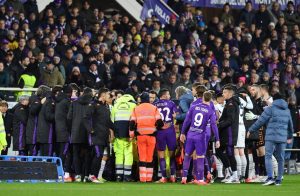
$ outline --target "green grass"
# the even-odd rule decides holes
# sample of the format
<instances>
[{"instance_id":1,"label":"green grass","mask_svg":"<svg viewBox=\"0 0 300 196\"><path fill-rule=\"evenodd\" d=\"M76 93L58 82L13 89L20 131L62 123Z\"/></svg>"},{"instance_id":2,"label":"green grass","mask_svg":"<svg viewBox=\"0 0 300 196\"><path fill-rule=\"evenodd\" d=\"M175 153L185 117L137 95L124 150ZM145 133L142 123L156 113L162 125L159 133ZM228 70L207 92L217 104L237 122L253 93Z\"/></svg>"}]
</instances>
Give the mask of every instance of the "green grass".
<instances>
[{"instance_id":1,"label":"green grass","mask_svg":"<svg viewBox=\"0 0 300 196\"><path fill-rule=\"evenodd\" d=\"M175 195L186 196L193 196L200 195L207 196L211 195L216 196L261 196L273 196L277 195L284 196L300 196L300 175L292 175L286 176L281 187L273 186L264 187L260 184L217 184L217 183L207 186L188 185L174 184L157 184L151 183L147 184L137 183L116 183L108 182L104 184L95 184L87 183L89 184L77 183L66 184L54 183L39 183L35 184L25 183L0 183L0 196L34 196L38 195L45 196L58 196L62 195L67 196L107 196L111 195L118 196L126 195L137 196L135 195L144 196L148 195L153 196L171 196Z\"/></svg>"}]
</instances>

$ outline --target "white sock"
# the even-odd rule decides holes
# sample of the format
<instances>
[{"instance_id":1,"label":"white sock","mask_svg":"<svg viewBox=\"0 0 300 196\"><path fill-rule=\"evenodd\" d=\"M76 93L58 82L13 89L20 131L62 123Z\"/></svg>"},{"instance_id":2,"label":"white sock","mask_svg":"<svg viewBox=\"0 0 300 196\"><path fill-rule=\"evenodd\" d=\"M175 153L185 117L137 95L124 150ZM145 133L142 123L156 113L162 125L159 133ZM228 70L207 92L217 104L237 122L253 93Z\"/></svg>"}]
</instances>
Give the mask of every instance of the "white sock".
<instances>
[{"instance_id":1,"label":"white sock","mask_svg":"<svg viewBox=\"0 0 300 196\"><path fill-rule=\"evenodd\" d=\"M158 166L158 174L157 175L160 179L162 176L162 172L161 174L160 166Z\"/></svg>"},{"instance_id":2,"label":"white sock","mask_svg":"<svg viewBox=\"0 0 300 196\"><path fill-rule=\"evenodd\" d=\"M64 176L65 178L69 178L70 176L69 172L65 172Z\"/></svg>"},{"instance_id":3,"label":"white sock","mask_svg":"<svg viewBox=\"0 0 300 196\"><path fill-rule=\"evenodd\" d=\"M229 177L230 176L231 176L230 168L226 168L225 171L225 178Z\"/></svg>"},{"instance_id":4,"label":"white sock","mask_svg":"<svg viewBox=\"0 0 300 196\"><path fill-rule=\"evenodd\" d=\"M99 180L101 178L102 178L103 173L106 163L106 161L104 160L101 161L101 165L98 175Z\"/></svg>"},{"instance_id":5,"label":"white sock","mask_svg":"<svg viewBox=\"0 0 300 196\"><path fill-rule=\"evenodd\" d=\"M248 174L248 178L251 179L253 178L255 174L254 175L255 171L255 167L253 159L253 155L251 154L248 155L249 161L249 167Z\"/></svg>"},{"instance_id":6,"label":"white sock","mask_svg":"<svg viewBox=\"0 0 300 196\"><path fill-rule=\"evenodd\" d=\"M237 165L237 175L240 176L241 176L241 169L242 165L240 156L239 155L235 155L235 157Z\"/></svg>"},{"instance_id":7,"label":"white sock","mask_svg":"<svg viewBox=\"0 0 300 196\"><path fill-rule=\"evenodd\" d=\"M244 177L245 177L246 170L247 164L246 156L244 155L242 156L240 156L241 162L241 176Z\"/></svg>"},{"instance_id":8,"label":"white sock","mask_svg":"<svg viewBox=\"0 0 300 196\"><path fill-rule=\"evenodd\" d=\"M238 175L237 171L233 171L232 176L233 178L238 179Z\"/></svg>"},{"instance_id":9,"label":"white sock","mask_svg":"<svg viewBox=\"0 0 300 196\"><path fill-rule=\"evenodd\" d=\"M216 164L217 173L217 177L222 178L224 177L223 172L223 165L221 161L215 156L214 157Z\"/></svg>"},{"instance_id":10,"label":"white sock","mask_svg":"<svg viewBox=\"0 0 300 196\"><path fill-rule=\"evenodd\" d=\"M275 157L272 155L272 162L273 168L274 176L278 176L278 163Z\"/></svg>"}]
</instances>

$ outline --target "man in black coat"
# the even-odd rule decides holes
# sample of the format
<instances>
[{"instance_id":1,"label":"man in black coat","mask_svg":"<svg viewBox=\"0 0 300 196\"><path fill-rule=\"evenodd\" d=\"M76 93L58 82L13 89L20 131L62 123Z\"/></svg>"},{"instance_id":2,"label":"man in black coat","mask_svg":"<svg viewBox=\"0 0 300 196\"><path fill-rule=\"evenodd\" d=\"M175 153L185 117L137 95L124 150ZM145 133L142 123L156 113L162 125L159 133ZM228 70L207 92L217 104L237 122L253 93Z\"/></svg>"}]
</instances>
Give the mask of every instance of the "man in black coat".
<instances>
[{"instance_id":1,"label":"man in black coat","mask_svg":"<svg viewBox=\"0 0 300 196\"><path fill-rule=\"evenodd\" d=\"M82 6L82 8L80 12L80 16L81 16L83 20L84 28L86 30L90 30L91 27L94 22L96 22L96 18L91 7L89 2L87 1L83 1Z\"/></svg>"},{"instance_id":2,"label":"man in black coat","mask_svg":"<svg viewBox=\"0 0 300 196\"><path fill-rule=\"evenodd\" d=\"M26 146L28 153L29 156L36 156L38 151L37 140L37 134L38 118L40 110L42 106L41 101L44 97L51 92L51 90L48 86L41 85L38 89L36 93L29 98L28 118L28 119L26 127Z\"/></svg>"},{"instance_id":3,"label":"man in black coat","mask_svg":"<svg viewBox=\"0 0 300 196\"><path fill-rule=\"evenodd\" d=\"M130 69L128 65L127 64L123 64L121 69L121 73L117 74L114 79L113 82L113 87L114 89L118 89L123 90L123 91L127 89L129 85L129 73Z\"/></svg>"},{"instance_id":4,"label":"man in black coat","mask_svg":"<svg viewBox=\"0 0 300 196\"><path fill-rule=\"evenodd\" d=\"M247 1L247 2L244 9L241 12L239 19L240 22L245 22L246 27L249 28L250 28L253 20L255 16L255 11L253 9L252 3L251 1Z\"/></svg>"},{"instance_id":5,"label":"man in black coat","mask_svg":"<svg viewBox=\"0 0 300 196\"><path fill-rule=\"evenodd\" d=\"M7 148L4 150L2 150L1 155L7 155L8 151L9 146L10 148L11 142L11 137L13 129L13 114L8 111L8 105L6 101L1 101L0 104L0 108L2 115L4 123L5 130L6 134Z\"/></svg>"},{"instance_id":6,"label":"man in black coat","mask_svg":"<svg viewBox=\"0 0 300 196\"><path fill-rule=\"evenodd\" d=\"M109 89L103 88L99 90L97 101L93 104L89 105L87 112L84 118L84 124L90 135L91 139L89 142L92 147L93 157L92 159L91 170L89 177L89 180L95 183L101 183L97 178L99 172L104 150L108 145L109 141L109 136L113 129L113 124L110 117L110 111L108 105L106 104L107 96L109 96Z\"/></svg>"},{"instance_id":7,"label":"man in black coat","mask_svg":"<svg viewBox=\"0 0 300 196\"><path fill-rule=\"evenodd\" d=\"M81 179L82 174L86 180L88 180L90 160L88 142L91 138L88 137L88 132L84 125L84 118L86 114L88 107L92 105L93 97L93 90L87 87L83 91L83 95L76 100L71 103L68 113L67 118L71 127L71 141L73 153L73 163L75 171L75 181L80 183ZM82 163L84 164L85 168L82 167Z\"/></svg>"},{"instance_id":8,"label":"man in black coat","mask_svg":"<svg viewBox=\"0 0 300 196\"><path fill-rule=\"evenodd\" d=\"M14 114L13 121L13 150L19 152L19 155L23 155L23 156L27 155L26 145L25 141L26 127L28 116L28 112L29 96L25 95L24 95L19 98L19 102L12 110Z\"/></svg>"},{"instance_id":9,"label":"man in black coat","mask_svg":"<svg viewBox=\"0 0 300 196\"><path fill-rule=\"evenodd\" d=\"M41 156L52 156L53 150L53 146L54 138L53 140L55 124L55 105L54 96L63 88L60 86L54 86L50 95L48 95L41 100L41 104L42 104L38 117L37 138L37 142L39 146Z\"/></svg>"},{"instance_id":10,"label":"man in black coat","mask_svg":"<svg viewBox=\"0 0 300 196\"><path fill-rule=\"evenodd\" d=\"M225 98L226 102L221 118L219 120L218 129L219 127L220 143L221 145L219 149L217 149L217 155L221 160L227 170L231 167L233 174L224 182L229 183L239 183L239 179L237 173L237 165L236 160L234 156L234 146L236 145L237 141L239 121L239 101L237 97L234 97L235 90L232 85L226 85L223 90L223 97ZM224 150L226 153L224 154Z\"/></svg>"},{"instance_id":11,"label":"man in black coat","mask_svg":"<svg viewBox=\"0 0 300 196\"><path fill-rule=\"evenodd\" d=\"M69 110L70 102L70 98L72 93L72 89L70 86L66 85L64 88L55 95L55 143L56 155L62 159L65 175L64 181L67 182L72 182L72 178L71 180L69 173L71 168L70 139L70 128L68 125L67 115Z\"/></svg>"},{"instance_id":12,"label":"man in black coat","mask_svg":"<svg viewBox=\"0 0 300 196\"><path fill-rule=\"evenodd\" d=\"M98 88L104 87L105 82L107 79L107 75L105 70L100 71L99 66L98 68L97 63L98 62L94 61L90 63L89 69L87 73L85 75L85 83L87 87L95 89L100 89Z\"/></svg>"},{"instance_id":13,"label":"man in black coat","mask_svg":"<svg viewBox=\"0 0 300 196\"><path fill-rule=\"evenodd\" d=\"M271 18L269 12L267 10L266 4L263 3L259 5L259 9L255 15L254 17L254 21L253 21L256 26L256 28L261 29L266 29L269 24L270 24L271 20Z\"/></svg>"}]
</instances>

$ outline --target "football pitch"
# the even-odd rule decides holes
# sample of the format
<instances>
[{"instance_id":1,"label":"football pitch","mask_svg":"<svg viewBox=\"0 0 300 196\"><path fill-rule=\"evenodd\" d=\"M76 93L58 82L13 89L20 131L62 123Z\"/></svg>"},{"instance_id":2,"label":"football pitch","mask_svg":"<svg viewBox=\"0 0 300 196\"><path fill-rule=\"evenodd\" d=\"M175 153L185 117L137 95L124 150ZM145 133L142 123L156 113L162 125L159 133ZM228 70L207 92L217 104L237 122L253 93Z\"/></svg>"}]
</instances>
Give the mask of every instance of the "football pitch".
<instances>
[{"instance_id":1,"label":"football pitch","mask_svg":"<svg viewBox=\"0 0 300 196\"><path fill-rule=\"evenodd\" d=\"M111 195L116 196L129 195L133 196L137 195L142 196L146 195L155 196L171 196L175 195L186 196L191 196L202 195L207 196L211 195L218 196L261 196L259 195L268 196L273 196L277 195L284 196L300 196L300 175L291 175L289 176L285 176L282 186L269 186L265 187L260 184L221 184L217 183L206 186L199 186L190 184L186 185L182 185L178 183L174 184L161 184L149 183L145 184L141 183L121 183L109 182L102 184L67 183L63 184L59 183L39 183L35 184L25 183L0 183L0 196L78 196L92 196L99 195L107 196Z\"/></svg>"}]
</instances>

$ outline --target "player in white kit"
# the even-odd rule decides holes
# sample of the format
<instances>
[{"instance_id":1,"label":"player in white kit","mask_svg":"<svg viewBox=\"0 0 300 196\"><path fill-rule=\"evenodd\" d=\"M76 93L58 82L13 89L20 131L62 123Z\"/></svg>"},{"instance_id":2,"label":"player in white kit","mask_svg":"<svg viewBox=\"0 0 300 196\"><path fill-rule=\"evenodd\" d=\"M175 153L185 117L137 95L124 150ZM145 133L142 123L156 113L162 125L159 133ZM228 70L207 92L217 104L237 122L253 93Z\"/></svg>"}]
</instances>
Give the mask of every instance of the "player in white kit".
<instances>
[{"instance_id":1,"label":"player in white kit","mask_svg":"<svg viewBox=\"0 0 300 196\"><path fill-rule=\"evenodd\" d=\"M234 153L237 164L237 168L238 176L240 177L240 181L243 182L244 181L245 173L246 173L247 161L244 151L245 147L246 129L244 123L244 110L245 108L249 109L253 109L253 104L250 97L249 96L246 92L243 92L239 93L239 99L240 103L239 108L240 108L239 113L239 123L238 136L237 143L234 149Z\"/></svg>"}]
</instances>

